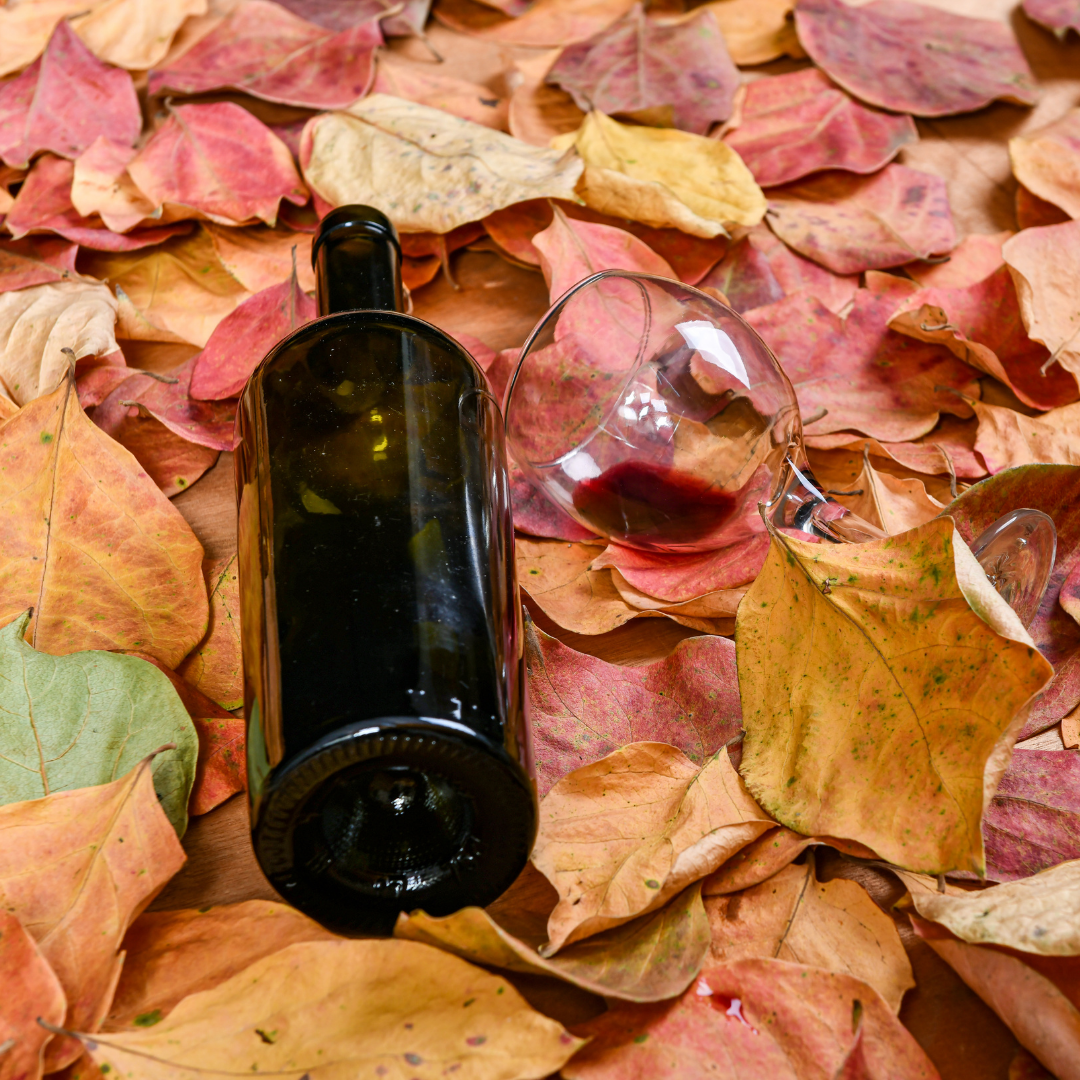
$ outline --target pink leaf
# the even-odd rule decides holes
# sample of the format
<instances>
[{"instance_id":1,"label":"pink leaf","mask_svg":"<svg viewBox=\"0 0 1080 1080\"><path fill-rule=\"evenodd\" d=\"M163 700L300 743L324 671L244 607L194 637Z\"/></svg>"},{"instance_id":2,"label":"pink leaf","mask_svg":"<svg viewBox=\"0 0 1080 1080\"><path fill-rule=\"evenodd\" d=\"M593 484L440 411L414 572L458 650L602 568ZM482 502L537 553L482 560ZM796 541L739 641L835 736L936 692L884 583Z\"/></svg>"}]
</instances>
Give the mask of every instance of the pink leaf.
<instances>
[{"instance_id":1,"label":"pink leaf","mask_svg":"<svg viewBox=\"0 0 1080 1080\"><path fill-rule=\"evenodd\" d=\"M1059 38L1064 38L1069 28L1080 34L1080 0L1023 0L1022 6L1025 13L1030 19L1055 32Z\"/></svg>"},{"instance_id":2,"label":"pink leaf","mask_svg":"<svg viewBox=\"0 0 1080 1080\"><path fill-rule=\"evenodd\" d=\"M63 239L49 238L25 239L0 243L0 292L11 291L49 282L79 278L75 268L77 245Z\"/></svg>"}]
</instances>

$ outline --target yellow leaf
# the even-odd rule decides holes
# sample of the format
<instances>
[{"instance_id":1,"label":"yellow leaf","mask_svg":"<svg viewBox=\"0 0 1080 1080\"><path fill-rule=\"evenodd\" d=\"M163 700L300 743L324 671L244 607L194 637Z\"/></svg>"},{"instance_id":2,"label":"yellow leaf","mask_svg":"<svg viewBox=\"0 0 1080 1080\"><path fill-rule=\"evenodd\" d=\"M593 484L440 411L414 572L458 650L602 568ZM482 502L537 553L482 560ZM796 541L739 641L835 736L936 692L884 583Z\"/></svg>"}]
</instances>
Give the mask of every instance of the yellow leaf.
<instances>
[{"instance_id":1,"label":"yellow leaf","mask_svg":"<svg viewBox=\"0 0 1080 1080\"><path fill-rule=\"evenodd\" d=\"M8 75L28 65L40 55L55 27L60 20L88 10L90 5L84 0L25 0L17 4L9 3L0 9L0 76Z\"/></svg>"},{"instance_id":2,"label":"yellow leaf","mask_svg":"<svg viewBox=\"0 0 1080 1080\"><path fill-rule=\"evenodd\" d=\"M670 897L713 870L776 823L753 801L723 749L699 770L680 750L662 743L642 742L631 744L573 772L555 784L540 805L540 827L532 862L557 889L560 899L549 918L545 954L663 906Z\"/></svg>"},{"instance_id":3,"label":"yellow leaf","mask_svg":"<svg viewBox=\"0 0 1080 1080\"><path fill-rule=\"evenodd\" d=\"M210 596L210 614L207 634L196 649L182 662L177 671L185 680L227 710L239 708L243 703L243 688L240 631L240 601L236 553L205 567Z\"/></svg>"},{"instance_id":4,"label":"yellow leaf","mask_svg":"<svg viewBox=\"0 0 1080 1080\"><path fill-rule=\"evenodd\" d=\"M695 236L711 237L723 232L728 224L755 225L763 219L767 200L740 156L725 143L671 128L655 128L622 124L593 109L577 132L556 137L551 144L559 149L575 147L587 166L579 192L590 207L612 216L629 218L654 227L674 227Z\"/></svg>"},{"instance_id":5,"label":"yellow leaf","mask_svg":"<svg viewBox=\"0 0 1080 1080\"><path fill-rule=\"evenodd\" d=\"M862 470L852 483L851 489L862 493L839 499L852 511L891 536L905 532L937 517L945 506L929 495L924 482L918 478L899 478L874 468L870 462L868 453L864 453Z\"/></svg>"},{"instance_id":6,"label":"yellow leaf","mask_svg":"<svg viewBox=\"0 0 1080 1080\"><path fill-rule=\"evenodd\" d=\"M716 17L732 60L739 65L753 65L767 62L785 55L795 58L806 56L796 35L793 19L794 0L720 0L703 6Z\"/></svg>"},{"instance_id":7,"label":"yellow leaf","mask_svg":"<svg viewBox=\"0 0 1080 1080\"><path fill-rule=\"evenodd\" d=\"M286 1080L339 1080L384 1075L389 1080L433 1080L451 1075L462 1080L507 1080L544 1077L558 1070L582 1044L554 1021L532 1010L507 981L427 945L395 940L338 940L295 943L258 961L216 987L184 998L163 1021L142 1031L94 1037L86 1044L98 1065L130 1080L184 1080L228 1074L273 1075Z\"/></svg>"},{"instance_id":8,"label":"yellow leaf","mask_svg":"<svg viewBox=\"0 0 1080 1080\"><path fill-rule=\"evenodd\" d=\"M207 0L106 0L91 6L89 14L71 21L73 28L95 55L108 63L132 70L144 70L154 66L166 55L174 35L188 17L207 13Z\"/></svg>"},{"instance_id":9,"label":"yellow leaf","mask_svg":"<svg viewBox=\"0 0 1080 1080\"><path fill-rule=\"evenodd\" d=\"M746 733L741 771L751 791L780 822L805 835L824 834L857 840L897 865L933 873L957 869L984 872L981 814L996 787L1031 701L1053 674L1012 611L994 591L948 518L935 520L894 538L857 545L811 544L774 534L765 566L740 605L736 633L739 679Z\"/></svg>"},{"instance_id":10,"label":"yellow leaf","mask_svg":"<svg viewBox=\"0 0 1080 1080\"><path fill-rule=\"evenodd\" d=\"M574 188L583 166L576 156L532 146L501 132L459 118L435 108L383 94L373 94L353 104L347 112L330 112L315 117L305 126L300 154L306 182L324 199L335 206L361 202L383 210L401 230L445 232L518 202L543 196L575 201Z\"/></svg>"},{"instance_id":11,"label":"yellow leaf","mask_svg":"<svg viewBox=\"0 0 1080 1080\"><path fill-rule=\"evenodd\" d=\"M775 958L852 976L874 987L894 1012L898 1012L904 992L915 985L910 964L892 918L883 912L858 883L840 878L823 883L816 879L812 858L803 865L789 865L764 882L742 892L708 899L706 905L712 929L712 959L728 962L749 957Z\"/></svg>"}]
</instances>

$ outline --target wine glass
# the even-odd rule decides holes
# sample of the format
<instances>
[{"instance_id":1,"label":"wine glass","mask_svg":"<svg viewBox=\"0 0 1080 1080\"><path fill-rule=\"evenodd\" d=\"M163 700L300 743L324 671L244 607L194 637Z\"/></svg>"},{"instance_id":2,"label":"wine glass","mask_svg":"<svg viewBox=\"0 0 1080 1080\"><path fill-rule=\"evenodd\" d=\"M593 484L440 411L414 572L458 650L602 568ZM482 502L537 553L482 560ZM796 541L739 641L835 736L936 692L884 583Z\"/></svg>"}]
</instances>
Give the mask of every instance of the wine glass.
<instances>
[{"instance_id":1,"label":"wine glass","mask_svg":"<svg viewBox=\"0 0 1080 1080\"><path fill-rule=\"evenodd\" d=\"M521 469L551 502L589 530L620 544L657 553L686 553L720 549L766 531L763 512L774 526L834 542L858 543L883 538L886 534L830 498L813 477L803 447L801 421L795 392L772 352L752 327L729 307L698 289L654 275L609 269L584 279L559 299L530 333L504 395L507 444ZM999 591L1028 622L1032 619L1054 563L1053 521L1037 511L1019 510L998 522L975 542L976 555Z\"/></svg>"}]
</instances>

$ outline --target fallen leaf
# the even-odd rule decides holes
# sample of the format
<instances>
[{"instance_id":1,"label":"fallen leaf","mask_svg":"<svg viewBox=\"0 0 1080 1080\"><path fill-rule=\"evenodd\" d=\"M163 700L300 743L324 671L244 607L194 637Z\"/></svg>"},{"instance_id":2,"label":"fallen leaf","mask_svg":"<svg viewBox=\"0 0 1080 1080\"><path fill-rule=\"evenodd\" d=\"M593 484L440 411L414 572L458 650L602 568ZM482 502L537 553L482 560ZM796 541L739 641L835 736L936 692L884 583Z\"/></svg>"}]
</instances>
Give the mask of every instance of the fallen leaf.
<instances>
[{"instance_id":1,"label":"fallen leaf","mask_svg":"<svg viewBox=\"0 0 1080 1080\"><path fill-rule=\"evenodd\" d=\"M87 10L84 0L39 0L37 3L21 3L0 8L0 76L10 75L32 63L43 51L56 26L61 20Z\"/></svg>"},{"instance_id":2,"label":"fallen leaf","mask_svg":"<svg viewBox=\"0 0 1080 1080\"><path fill-rule=\"evenodd\" d=\"M866 453L862 469L851 485L852 490L860 493L846 498L838 497L839 501L849 509L890 536L896 536L938 517L945 506L928 494L924 482L918 478L900 479L874 468Z\"/></svg>"},{"instance_id":3,"label":"fallen leaf","mask_svg":"<svg viewBox=\"0 0 1080 1080\"><path fill-rule=\"evenodd\" d=\"M1018 183L1015 198L1015 214L1018 228L1022 230L1034 227L1039 227L1067 222L1072 219L1063 210L1051 203L1039 198Z\"/></svg>"},{"instance_id":4,"label":"fallen leaf","mask_svg":"<svg viewBox=\"0 0 1080 1080\"><path fill-rule=\"evenodd\" d=\"M838 314L853 300L859 285L858 275L838 275L793 251L764 225L757 225L733 245L724 256L698 283L699 287L712 287L718 289L727 297L729 305L741 313L773 303L788 295L803 291L817 300L830 311Z\"/></svg>"},{"instance_id":5,"label":"fallen leaf","mask_svg":"<svg viewBox=\"0 0 1080 1080\"><path fill-rule=\"evenodd\" d=\"M1080 302L1072 285L1080 274L1080 222L1069 222L1061 224L1023 230L1004 245L1002 252L1015 286L1024 325L1030 337L1050 349L1050 360L1074 375L1080 375Z\"/></svg>"},{"instance_id":6,"label":"fallen leaf","mask_svg":"<svg viewBox=\"0 0 1080 1080\"><path fill-rule=\"evenodd\" d=\"M180 666L177 673L225 709L238 709L243 703L242 666L240 650L240 605L238 573L235 554L204 565L210 598L210 619L206 636Z\"/></svg>"},{"instance_id":7,"label":"fallen leaf","mask_svg":"<svg viewBox=\"0 0 1080 1080\"><path fill-rule=\"evenodd\" d=\"M247 790L246 739L247 722L242 717L218 718L200 718L193 719L199 741L199 755L188 810L192 816L202 815L214 809L235 794Z\"/></svg>"},{"instance_id":8,"label":"fallen leaf","mask_svg":"<svg viewBox=\"0 0 1080 1080\"><path fill-rule=\"evenodd\" d=\"M729 57L718 23L707 8L692 12L688 18L672 23L649 18L639 2L624 17L593 38L564 48L545 80L570 92L581 110L597 109L603 114L628 116L645 122L668 121L662 126L671 126L705 136L713 122L726 120L730 115L740 75Z\"/></svg>"},{"instance_id":9,"label":"fallen leaf","mask_svg":"<svg viewBox=\"0 0 1080 1080\"><path fill-rule=\"evenodd\" d=\"M64 1028L95 1031L108 1011L123 958L120 945L128 926L186 860L177 835L158 803L151 778L149 759L110 784L56 793L37 800L0 806L0 891L4 908L26 925L63 987L68 1001ZM46 1072L52 1072L77 1059L82 1049L76 1039L55 1038L46 1046Z\"/></svg>"},{"instance_id":10,"label":"fallen leaf","mask_svg":"<svg viewBox=\"0 0 1080 1080\"><path fill-rule=\"evenodd\" d=\"M219 262L248 292L255 293L289 280L292 274L294 248L297 280L301 289L307 293L315 292L315 279L311 261L312 236L280 228L272 229L262 225L250 226L243 229L228 228L207 222L203 227L211 241Z\"/></svg>"},{"instance_id":11,"label":"fallen leaf","mask_svg":"<svg viewBox=\"0 0 1080 1080\"><path fill-rule=\"evenodd\" d=\"M138 152L135 147L99 136L75 161L70 180L70 203L76 212L86 218L97 214L108 229L121 234L138 226L167 219L162 207L156 206L135 184L128 172L128 166ZM193 215L193 211L170 207L169 220Z\"/></svg>"},{"instance_id":12,"label":"fallen leaf","mask_svg":"<svg viewBox=\"0 0 1080 1080\"><path fill-rule=\"evenodd\" d=\"M933 117L974 111L997 99L1030 105L1037 99L1034 77L1010 27L1001 21L970 18L905 0L877 0L855 8L840 0L798 0L794 17L800 41L813 61L830 77L854 95L871 104L897 112Z\"/></svg>"},{"instance_id":13,"label":"fallen leaf","mask_svg":"<svg viewBox=\"0 0 1080 1080\"><path fill-rule=\"evenodd\" d=\"M775 824L754 802L722 749L699 768L675 747L655 742L634 742L568 775L553 786L540 805L540 828L531 860L559 892L559 901L548 920L548 941L541 954L551 956L564 946L658 909L688 885L712 872L735 852Z\"/></svg>"},{"instance_id":14,"label":"fallen leaf","mask_svg":"<svg viewBox=\"0 0 1080 1080\"><path fill-rule=\"evenodd\" d=\"M802 58L806 55L796 36L793 20L794 0L720 0L703 6L711 12L718 23L733 61L742 66L762 64L785 55L795 58Z\"/></svg>"},{"instance_id":15,"label":"fallen leaf","mask_svg":"<svg viewBox=\"0 0 1080 1080\"><path fill-rule=\"evenodd\" d=\"M105 0L101 3L93 3L88 14L72 19L72 27L98 58L120 67L140 71L153 67L166 55L176 33L187 18L207 13L207 0Z\"/></svg>"},{"instance_id":16,"label":"fallen leaf","mask_svg":"<svg viewBox=\"0 0 1080 1080\"><path fill-rule=\"evenodd\" d=\"M282 6L305 19L332 31L340 31L378 16L384 33L393 36L414 36L423 31L431 5L431 0L405 0L397 14L387 14L398 5L388 5L382 0L280 0Z\"/></svg>"},{"instance_id":17,"label":"fallen leaf","mask_svg":"<svg viewBox=\"0 0 1080 1080\"><path fill-rule=\"evenodd\" d=\"M991 587L965 544L956 541L950 519L937 519L898 537L856 545L819 545L776 534L764 567L740 606L736 634L745 730L741 774L764 807L783 824L807 835L826 834L858 840L895 864L923 871L985 870L980 820L1032 699L1049 681L1051 667L1032 647L1016 616Z\"/></svg>"},{"instance_id":18,"label":"fallen leaf","mask_svg":"<svg viewBox=\"0 0 1080 1080\"><path fill-rule=\"evenodd\" d=\"M20 406L54 389L69 371L70 359L62 350L71 349L76 358L106 356L118 349L114 333L117 305L107 286L97 282L59 281L0 294L0 381L6 394Z\"/></svg>"},{"instance_id":19,"label":"fallen leaf","mask_svg":"<svg viewBox=\"0 0 1080 1080\"><path fill-rule=\"evenodd\" d=\"M737 123L724 134L724 141L739 153L759 184L765 187L783 185L824 169L838 169L863 174L875 172L893 159L904 145L918 140L918 134L911 116L897 116L869 108L852 99L817 68L754 80L745 86L737 114Z\"/></svg>"},{"instance_id":20,"label":"fallen leaf","mask_svg":"<svg viewBox=\"0 0 1080 1080\"><path fill-rule=\"evenodd\" d=\"M568 92L545 81L548 72L562 50L552 49L533 55L516 57L511 79L516 82L511 92L507 113L507 123L510 133L516 138L536 146L548 146L552 138L565 133L577 131L585 115Z\"/></svg>"},{"instance_id":21,"label":"fallen leaf","mask_svg":"<svg viewBox=\"0 0 1080 1080\"><path fill-rule=\"evenodd\" d=\"M123 1075L158 1078L192 1075L206 1070L257 1071L297 1080L304 1075L319 1080L347 1073L373 1072L384 1061L405 1077L427 1062L482 1080L507 1076L507 1062L513 1061L513 1076L545 1076L556 1071L581 1044L557 1023L532 1010L507 981L439 950L405 940L339 940L297 942L260 960L211 989L184 998L160 1023L140 1031L95 1036L87 1045L97 1063Z\"/></svg>"},{"instance_id":22,"label":"fallen leaf","mask_svg":"<svg viewBox=\"0 0 1080 1080\"><path fill-rule=\"evenodd\" d=\"M145 912L132 923L123 941L126 958L103 1030L113 1032L154 1026L187 996L211 989L239 973L251 964L298 941L339 940L315 922L287 904L263 900L197 909Z\"/></svg>"},{"instance_id":23,"label":"fallen leaf","mask_svg":"<svg viewBox=\"0 0 1080 1080\"><path fill-rule=\"evenodd\" d=\"M521 200L547 196L570 199L583 165L576 158L526 144L504 134L453 116L440 110L377 93L357 102L347 111L316 116L305 126L300 158L306 180L316 193L332 205L364 203L385 211L401 230L443 233Z\"/></svg>"},{"instance_id":24,"label":"fallen leaf","mask_svg":"<svg viewBox=\"0 0 1080 1080\"><path fill-rule=\"evenodd\" d=\"M209 234L201 229L191 235L177 238L143 252L99 254L84 258L87 273L110 282L119 300L118 333L121 338L170 342L187 342L201 347L205 346L213 330L249 293L228 271L218 258Z\"/></svg>"},{"instance_id":25,"label":"fallen leaf","mask_svg":"<svg viewBox=\"0 0 1080 1080\"><path fill-rule=\"evenodd\" d=\"M129 74L100 63L77 37L66 20L59 21L43 54L18 76L0 86L0 155L8 165L24 168L41 150L75 159L100 135L132 146L140 134L142 119L134 84Z\"/></svg>"},{"instance_id":26,"label":"fallen leaf","mask_svg":"<svg viewBox=\"0 0 1080 1080\"><path fill-rule=\"evenodd\" d=\"M591 1040L561 1072L569 1080L621 1080L625 1077L647 1077L653 1080L697 1080L715 1075L724 1067L729 1075L784 1080L844 1077L840 1070L863 1031L864 1080L939 1080L938 1072L918 1044L872 987L850 976L779 960L754 958L706 966L698 980L674 1004L620 1005L574 1030Z\"/></svg>"},{"instance_id":27,"label":"fallen leaf","mask_svg":"<svg viewBox=\"0 0 1080 1080\"><path fill-rule=\"evenodd\" d=\"M957 288L923 288L904 300L901 307L889 320L889 327L919 340L940 343L966 363L994 377L1011 388L1025 404L1041 410L1071 403L1080 397L1075 377L1062 366L1051 364L1048 349L1029 338L1023 323L1016 289L1008 269L1003 265L974 285Z\"/></svg>"},{"instance_id":28,"label":"fallen leaf","mask_svg":"<svg viewBox=\"0 0 1080 1080\"><path fill-rule=\"evenodd\" d=\"M1080 33L1080 13L1075 0L1023 0L1022 7L1027 16L1044 27L1052 30L1060 39L1064 39L1068 30L1072 29Z\"/></svg>"},{"instance_id":29,"label":"fallen leaf","mask_svg":"<svg viewBox=\"0 0 1080 1080\"><path fill-rule=\"evenodd\" d=\"M174 667L204 635L208 606L201 573L202 547L181 515L141 470L130 453L99 430L84 414L68 379L52 392L29 403L4 424L0 500L6 511L0 537L0 579L4 582L0 624L33 607L31 644L39 651L60 655L84 649L140 649Z\"/></svg>"},{"instance_id":30,"label":"fallen leaf","mask_svg":"<svg viewBox=\"0 0 1080 1080\"><path fill-rule=\"evenodd\" d=\"M1080 108L1074 108L1052 123L1029 133L1014 137L1009 142L1009 152L1014 175L1024 188L1038 197L1062 209L1072 218L1080 218Z\"/></svg>"},{"instance_id":31,"label":"fallen leaf","mask_svg":"<svg viewBox=\"0 0 1080 1080\"><path fill-rule=\"evenodd\" d=\"M702 883L703 896L708 897L727 895L740 892L773 878L809 847L824 843L820 838L804 836L784 827L777 827L769 830L732 856Z\"/></svg>"},{"instance_id":32,"label":"fallen leaf","mask_svg":"<svg viewBox=\"0 0 1080 1080\"><path fill-rule=\"evenodd\" d=\"M990 276L1003 264L1002 246L1013 234L1010 230L993 234L970 234L964 237L950 253L946 261L938 263L914 262L904 267L904 271L920 285L926 288L957 289L974 285Z\"/></svg>"},{"instance_id":33,"label":"fallen leaf","mask_svg":"<svg viewBox=\"0 0 1080 1080\"><path fill-rule=\"evenodd\" d=\"M18 290L53 282L76 280L81 278L74 265L78 246L63 239L47 238L26 238L22 240L0 242L0 292Z\"/></svg>"},{"instance_id":34,"label":"fallen leaf","mask_svg":"<svg viewBox=\"0 0 1080 1080\"><path fill-rule=\"evenodd\" d=\"M371 90L375 94L389 95L443 110L462 119L498 130L505 130L507 123L509 103L485 86L429 70L430 65L412 62L394 52L384 51L378 55L375 77ZM520 138L512 128L511 133Z\"/></svg>"},{"instance_id":35,"label":"fallen leaf","mask_svg":"<svg viewBox=\"0 0 1080 1080\"><path fill-rule=\"evenodd\" d=\"M343 108L367 93L374 75L373 50L383 42L377 18L357 24L334 34L267 0L247 0L168 67L150 73L148 86L151 96L165 93L196 94L230 87L272 102L320 110Z\"/></svg>"},{"instance_id":36,"label":"fallen leaf","mask_svg":"<svg viewBox=\"0 0 1080 1080\"><path fill-rule=\"evenodd\" d=\"M302 291L295 274L291 279L265 289L246 299L215 328L202 352L195 358L191 376L190 393L194 399L213 401L237 397L243 389L250 375L273 347L295 330L317 317L316 301Z\"/></svg>"},{"instance_id":37,"label":"fallen leaf","mask_svg":"<svg viewBox=\"0 0 1080 1080\"><path fill-rule=\"evenodd\" d=\"M939 177L892 163L874 175L865 177L843 172L830 172L768 192L768 224L780 239L800 253L841 275L902 265L914 259L928 259L949 252L957 243L945 182Z\"/></svg>"},{"instance_id":38,"label":"fallen leaf","mask_svg":"<svg viewBox=\"0 0 1080 1080\"><path fill-rule=\"evenodd\" d=\"M218 462L219 450L191 442L175 434L153 417L129 414L135 411L127 408L116 424L109 425L108 434L132 454L140 466L166 497L171 498L187 489ZM117 373L109 378L110 385L104 388L99 403L107 398L112 389L129 377L129 369L109 369ZM83 391L83 384L80 379L79 396L84 408L88 408L88 400Z\"/></svg>"},{"instance_id":39,"label":"fallen leaf","mask_svg":"<svg viewBox=\"0 0 1080 1080\"><path fill-rule=\"evenodd\" d=\"M439 3L435 16L454 28L500 43L527 46L563 46L586 40L601 32L626 14L636 0L536 0L525 14L517 18L491 20L491 25L478 27L467 8L476 8L476 4L455 4Z\"/></svg>"},{"instance_id":40,"label":"fallen leaf","mask_svg":"<svg viewBox=\"0 0 1080 1080\"><path fill-rule=\"evenodd\" d=\"M858 883L840 878L825 882L817 880L812 858L802 865L789 865L764 882L741 892L709 899L706 903L712 934L710 955L713 962L731 962L752 957L773 958L851 976L872 986L894 1013L898 1013L904 993L915 986L912 970L892 918L880 909Z\"/></svg>"},{"instance_id":41,"label":"fallen leaf","mask_svg":"<svg viewBox=\"0 0 1080 1080\"><path fill-rule=\"evenodd\" d=\"M74 207L71 197L75 167L71 161L49 154L44 154L36 160L3 223L16 239L31 233L54 233L91 250L110 251L130 251L158 244L172 236L190 230L190 225L183 222L121 234L99 224L95 218L83 218Z\"/></svg>"},{"instance_id":42,"label":"fallen leaf","mask_svg":"<svg viewBox=\"0 0 1080 1080\"><path fill-rule=\"evenodd\" d=\"M701 899L699 883L691 886L660 910L570 946L548 960L536 951L545 941L543 920L531 928L532 934L514 936L482 908L468 907L444 918L434 918L420 911L399 915L394 936L435 946L471 962L527 974L552 976L608 998L638 1002L663 1000L681 994L695 978L709 950L709 923Z\"/></svg>"},{"instance_id":43,"label":"fallen leaf","mask_svg":"<svg viewBox=\"0 0 1080 1080\"><path fill-rule=\"evenodd\" d=\"M5 1005L0 1017L0 1075L5 1080L41 1080L45 1045L53 1035L39 1020L54 1027L62 1024L67 1008L65 994L53 970L35 942L14 914L4 910L0 914L0 982L5 988ZM708 934L706 921L705 942Z\"/></svg>"},{"instance_id":44,"label":"fallen leaf","mask_svg":"<svg viewBox=\"0 0 1080 1080\"><path fill-rule=\"evenodd\" d=\"M603 213L632 219L654 227L673 227L696 236L714 237L731 224L754 225L761 221L767 207L764 196L739 156L724 143L677 130L623 125L593 109L577 132L557 137L552 144L562 151L574 147L587 166L578 191L588 206Z\"/></svg>"},{"instance_id":45,"label":"fallen leaf","mask_svg":"<svg viewBox=\"0 0 1080 1080\"><path fill-rule=\"evenodd\" d=\"M746 312L745 317L770 346L795 388L806 431L811 436L852 429L891 443L916 439L932 430L943 412L968 414L965 398L949 392L949 388L973 397L977 391L974 371L940 346L917 342L888 328L887 321L898 305L897 301L861 288L855 294L853 308L842 319L805 292L793 294L773 304Z\"/></svg>"},{"instance_id":46,"label":"fallen leaf","mask_svg":"<svg viewBox=\"0 0 1080 1080\"><path fill-rule=\"evenodd\" d=\"M972 407L980 420L975 448L982 456L991 472L996 473L1015 466L1039 463L1080 464L1080 447L1075 434L1080 423L1080 404L1067 405L1030 418L1007 407L972 402Z\"/></svg>"},{"instance_id":47,"label":"fallen leaf","mask_svg":"<svg viewBox=\"0 0 1080 1080\"><path fill-rule=\"evenodd\" d=\"M1080 755L1070 750L1047 751L1018 749L1015 753L984 816L983 829L987 855L987 875L997 881L1012 881L1032 875L1068 860L1080 860Z\"/></svg>"},{"instance_id":48,"label":"fallen leaf","mask_svg":"<svg viewBox=\"0 0 1080 1080\"><path fill-rule=\"evenodd\" d=\"M157 129L126 168L133 181L155 206L177 205L189 208L210 220L226 225L243 225L259 219L272 226L276 221L280 201L285 200L301 206L309 197L286 145L247 110L231 102L168 106L168 119Z\"/></svg>"},{"instance_id":49,"label":"fallen leaf","mask_svg":"<svg viewBox=\"0 0 1080 1080\"><path fill-rule=\"evenodd\" d=\"M0 629L0 669L3 673L4 750L0 765L0 804L38 799L53 793L113 782L166 743L176 744L174 749L156 756L151 767L157 798L179 836L186 830L188 797L194 777L197 739L186 710L167 679L148 662L115 652L88 651L57 657L36 651L22 639L31 618L27 611Z\"/></svg>"},{"instance_id":50,"label":"fallen leaf","mask_svg":"<svg viewBox=\"0 0 1080 1080\"><path fill-rule=\"evenodd\" d=\"M529 624L526 630L525 654L538 789L541 798L565 775L632 742L651 741L670 743L699 766L741 732L741 719L733 642L721 637L693 637L680 642L667 658L642 666L620 666L574 650Z\"/></svg>"}]
</instances>

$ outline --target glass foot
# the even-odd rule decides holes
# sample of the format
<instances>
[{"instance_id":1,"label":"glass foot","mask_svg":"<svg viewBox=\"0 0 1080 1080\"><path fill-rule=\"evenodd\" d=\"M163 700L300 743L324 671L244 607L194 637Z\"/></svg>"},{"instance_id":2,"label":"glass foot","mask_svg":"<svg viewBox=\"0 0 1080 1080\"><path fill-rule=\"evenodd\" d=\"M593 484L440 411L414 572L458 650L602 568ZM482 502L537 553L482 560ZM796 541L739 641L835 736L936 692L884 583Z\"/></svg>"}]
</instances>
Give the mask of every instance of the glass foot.
<instances>
[{"instance_id":1,"label":"glass foot","mask_svg":"<svg viewBox=\"0 0 1080 1080\"><path fill-rule=\"evenodd\" d=\"M971 545L971 549L991 583L1017 614L1026 628L1033 621L1045 593L1056 557L1056 529L1052 519L1040 511L1022 508L1013 511L994 522Z\"/></svg>"}]
</instances>

